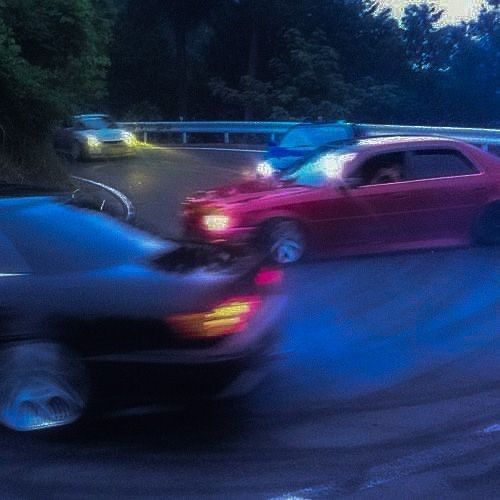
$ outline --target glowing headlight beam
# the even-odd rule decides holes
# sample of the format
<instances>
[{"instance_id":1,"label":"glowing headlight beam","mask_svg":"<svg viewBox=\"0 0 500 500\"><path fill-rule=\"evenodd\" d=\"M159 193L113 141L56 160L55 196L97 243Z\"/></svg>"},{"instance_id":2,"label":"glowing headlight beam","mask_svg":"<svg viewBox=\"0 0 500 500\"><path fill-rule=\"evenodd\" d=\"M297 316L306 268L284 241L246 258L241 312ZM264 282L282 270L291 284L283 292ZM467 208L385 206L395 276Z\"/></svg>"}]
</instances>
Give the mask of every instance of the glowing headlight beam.
<instances>
[{"instance_id":1,"label":"glowing headlight beam","mask_svg":"<svg viewBox=\"0 0 500 500\"><path fill-rule=\"evenodd\" d=\"M222 231L228 228L230 223L230 219L228 216L220 214L213 214L209 215L205 215L203 218L203 223L206 229L210 231Z\"/></svg>"},{"instance_id":2,"label":"glowing headlight beam","mask_svg":"<svg viewBox=\"0 0 500 500\"><path fill-rule=\"evenodd\" d=\"M259 176L264 177L271 177L273 174L274 169L270 163L266 161L262 161L264 162L259 162L256 168L256 171Z\"/></svg>"},{"instance_id":3,"label":"glowing headlight beam","mask_svg":"<svg viewBox=\"0 0 500 500\"><path fill-rule=\"evenodd\" d=\"M87 136L87 143L90 148L96 148L100 147L101 143L97 137L92 135L88 135L90 136Z\"/></svg>"}]
</instances>

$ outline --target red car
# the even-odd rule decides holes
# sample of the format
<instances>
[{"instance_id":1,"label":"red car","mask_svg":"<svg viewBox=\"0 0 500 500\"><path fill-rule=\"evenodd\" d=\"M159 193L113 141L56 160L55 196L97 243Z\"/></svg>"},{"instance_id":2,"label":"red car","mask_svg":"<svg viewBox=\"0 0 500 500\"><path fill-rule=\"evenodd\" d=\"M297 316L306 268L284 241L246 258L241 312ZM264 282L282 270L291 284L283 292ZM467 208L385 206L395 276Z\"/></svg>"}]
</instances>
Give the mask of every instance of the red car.
<instances>
[{"instance_id":1,"label":"red car","mask_svg":"<svg viewBox=\"0 0 500 500\"><path fill-rule=\"evenodd\" d=\"M497 243L500 238L500 159L474 146L447 138L414 137L383 137L364 139L338 149L325 147L318 150L281 178L252 181L199 193L187 199L183 207L183 219L187 237L233 244L249 243L262 245L276 262L285 264L297 261L307 252L334 255L349 255L431 247L440 247L465 244L472 242Z\"/></svg>"}]
</instances>

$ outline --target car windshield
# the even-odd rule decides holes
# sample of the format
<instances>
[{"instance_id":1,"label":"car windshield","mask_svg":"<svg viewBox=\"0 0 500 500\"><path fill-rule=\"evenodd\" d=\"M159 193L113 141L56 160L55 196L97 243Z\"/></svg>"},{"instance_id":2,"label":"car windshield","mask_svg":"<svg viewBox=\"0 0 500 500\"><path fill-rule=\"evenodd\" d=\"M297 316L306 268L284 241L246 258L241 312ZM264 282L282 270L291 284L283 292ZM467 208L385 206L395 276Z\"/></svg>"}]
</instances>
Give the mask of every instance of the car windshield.
<instances>
[{"instance_id":1,"label":"car windshield","mask_svg":"<svg viewBox=\"0 0 500 500\"><path fill-rule=\"evenodd\" d=\"M94 116L90 117L86 117L80 118L80 122L84 125L86 129L91 130L96 130L110 128L116 128L115 122L108 116Z\"/></svg>"},{"instance_id":2,"label":"car windshield","mask_svg":"<svg viewBox=\"0 0 500 500\"><path fill-rule=\"evenodd\" d=\"M345 174L345 168L348 163L353 160L357 153L352 150L343 149L341 150L330 150L317 154L310 158L299 168L292 173L284 177L283 180L293 182L294 184L315 187L320 187L330 182L335 181L341 182Z\"/></svg>"},{"instance_id":3,"label":"car windshield","mask_svg":"<svg viewBox=\"0 0 500 500\"><path fill-rule=\"evenodd\" d=\"M331 124L333 125L321 125L299 126L293 128L285 135L280 143L280 147L285 147L289 148L298 147L317 147L329 142L348 139L350 136L345 126L337 125Z\"/></svg>"}]
</instances>

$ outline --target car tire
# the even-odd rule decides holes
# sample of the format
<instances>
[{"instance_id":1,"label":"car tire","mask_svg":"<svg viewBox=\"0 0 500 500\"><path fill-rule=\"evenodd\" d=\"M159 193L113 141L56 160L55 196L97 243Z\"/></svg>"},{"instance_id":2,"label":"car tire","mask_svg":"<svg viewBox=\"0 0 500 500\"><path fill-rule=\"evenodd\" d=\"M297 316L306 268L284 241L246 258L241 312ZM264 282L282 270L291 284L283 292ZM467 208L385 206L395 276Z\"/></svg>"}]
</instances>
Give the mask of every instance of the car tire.
<instances>
[{"instance_id":1,"label":"car tire","mask_svg":"<svg viewBox=\"0 0 500 500\"><path fill-rule=\"evenodd\" d=\"M500 244L500 202L496 202L486 207L479 218L477 223L474 228L473 233L473 241L482 245L496 245Z\"/></svg>"},{"instance_id":2,"label":"car tire","mask_svg":"<svg viewBox=\"0 0 500 500\"><path fill-rule=\"evenodd\" d=\"M289 265L298 262L303 258L306 248L306 240L304 232L300 224L294 220L288 219L282 219L268 224L265 230L265 234L264 239L266 248L265 249L272 261L277 264L284 265Z\"/></svg>"},{"instance_id":3,"label":"car tire","mask_svg":"<svg viewBox=\"0 0 500 500\"><path fill-rule=\"evenodd\" d=\"M14 431L37 431L64 426L76 422L83 414L87 406L88 393L82 365L57 344L50 342L19 342L0 351L0 423Z\"/></svg>"}]
</instances>

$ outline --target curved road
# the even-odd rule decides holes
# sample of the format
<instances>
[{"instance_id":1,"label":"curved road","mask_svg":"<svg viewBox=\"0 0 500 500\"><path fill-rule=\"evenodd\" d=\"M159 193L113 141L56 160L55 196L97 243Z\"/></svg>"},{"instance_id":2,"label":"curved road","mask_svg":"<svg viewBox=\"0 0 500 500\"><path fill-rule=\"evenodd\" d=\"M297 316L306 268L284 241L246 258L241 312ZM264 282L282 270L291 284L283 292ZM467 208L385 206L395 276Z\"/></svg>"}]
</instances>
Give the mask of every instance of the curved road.
<instances>
[{"instance_id":1,"label":"curved road","mask_svg":"<svg viewBox=\"0 0 500 500\"><path fill-rule=\"evenodd\" d=\"M500 248L466 248L313 262L290 268L285 279L290 302L285 322L282 354L265 385L241 406L222 409L203 408L188 414L121 415L86 423L74 433L37 438L1 431L0 496L72 497L105 496L196 498L371 498L408 496L412 498L495 498L500 488ZM178 235L177 209L187 193L230 181L252 166L259 155L253 153L168 149L144 150L137 158L75 166L74 174L112 185L129 196L136 206L139 224L162 235Z\"/></svg>"}]
</instances>

